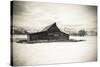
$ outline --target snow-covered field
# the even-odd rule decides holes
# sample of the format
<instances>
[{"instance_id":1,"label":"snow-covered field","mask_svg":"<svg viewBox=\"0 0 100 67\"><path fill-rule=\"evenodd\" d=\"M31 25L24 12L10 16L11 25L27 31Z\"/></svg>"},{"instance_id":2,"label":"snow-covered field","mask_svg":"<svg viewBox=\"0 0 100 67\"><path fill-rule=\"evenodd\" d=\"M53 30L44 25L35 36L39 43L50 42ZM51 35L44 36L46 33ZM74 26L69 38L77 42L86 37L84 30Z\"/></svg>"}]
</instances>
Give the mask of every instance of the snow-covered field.
<instances>
[{"instance_id":1,"label":"snow-covered field","mask_svg":"<svg viewBox=\"0 0 100 67\"><path fill-rule=\"evenodd\" d=\"M14 65L30 65L45 64L49 64L60 63L64 63L79 62L92 61L96 61L97 59L97 54L96 50L97 50L96 40L96 36L88 36L84 37L69 37L72 39L80 39L78 40L82 39L87 41L73 42L59 42L43 43L27 44L23 43L19 43L13 42L13 59ZM28 37L24 35L26 39ZM15 35L14 39L16 37Z\"/></svg>"}]
</instances>

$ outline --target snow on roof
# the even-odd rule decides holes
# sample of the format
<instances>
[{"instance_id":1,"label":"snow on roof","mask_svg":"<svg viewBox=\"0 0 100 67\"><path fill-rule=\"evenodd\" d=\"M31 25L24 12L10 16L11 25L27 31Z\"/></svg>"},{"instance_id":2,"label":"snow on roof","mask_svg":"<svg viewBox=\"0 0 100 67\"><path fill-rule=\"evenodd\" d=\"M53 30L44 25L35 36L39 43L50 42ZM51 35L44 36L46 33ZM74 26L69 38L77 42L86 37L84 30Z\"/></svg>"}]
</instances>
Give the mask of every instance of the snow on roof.
<instances>
[{"instance_id":1,"label":"snow on roof","mask_svg":"<svg viewBox=\"0 0 100 67\"><path fill-rule=\"evenodd\" d=\"M42 31L46 31L51 27L54 25L56 25L56 23L54 23L44 28Z\"/></svg>"}]
</instances>

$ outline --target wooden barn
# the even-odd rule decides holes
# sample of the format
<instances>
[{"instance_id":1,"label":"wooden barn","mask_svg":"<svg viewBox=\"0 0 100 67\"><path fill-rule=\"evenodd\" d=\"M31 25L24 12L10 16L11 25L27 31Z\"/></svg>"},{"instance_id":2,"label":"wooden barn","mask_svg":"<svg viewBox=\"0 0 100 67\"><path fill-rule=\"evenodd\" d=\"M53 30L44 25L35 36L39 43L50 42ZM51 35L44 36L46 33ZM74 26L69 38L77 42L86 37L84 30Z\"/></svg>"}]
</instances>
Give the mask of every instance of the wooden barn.
<instances>
[{"instance_id":1,"label":"wooden barn","mask_svg":"<svg viewBox=\"0 0 100 67\"><path fill-rule=\"evenodd\" d=\"M53 24L46 27L40 32L34 33L30 33L28 36L28 41L44 40L51 41L54 40L52 41L63 40L69 40L69 34L65 34L65 33L60 31L56 24L56 23Z\"/></svg>"}]
</instances>

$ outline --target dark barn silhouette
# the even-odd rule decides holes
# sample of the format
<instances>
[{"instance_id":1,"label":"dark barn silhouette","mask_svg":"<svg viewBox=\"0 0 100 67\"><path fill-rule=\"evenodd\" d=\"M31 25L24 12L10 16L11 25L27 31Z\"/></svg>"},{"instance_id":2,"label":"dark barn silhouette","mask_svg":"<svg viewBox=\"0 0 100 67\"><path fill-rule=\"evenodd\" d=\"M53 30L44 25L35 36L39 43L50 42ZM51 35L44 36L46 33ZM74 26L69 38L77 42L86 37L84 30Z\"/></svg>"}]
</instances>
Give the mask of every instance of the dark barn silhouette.
<instances>
[{"instance_id":1,"label":"dark barn silhouette","mask_svg":"<svg viewBox=\"0 0 100 67\"><path fill-rule=\"evenodd\" d=\"M28 36L28 41L35 41L40 40L53 41L65 40L69 40L69 34L66 34L60 31L57 26L56 23L53 24L46 27L40 32L34 33L30 33Z\"/></svg>"}]
</instances>

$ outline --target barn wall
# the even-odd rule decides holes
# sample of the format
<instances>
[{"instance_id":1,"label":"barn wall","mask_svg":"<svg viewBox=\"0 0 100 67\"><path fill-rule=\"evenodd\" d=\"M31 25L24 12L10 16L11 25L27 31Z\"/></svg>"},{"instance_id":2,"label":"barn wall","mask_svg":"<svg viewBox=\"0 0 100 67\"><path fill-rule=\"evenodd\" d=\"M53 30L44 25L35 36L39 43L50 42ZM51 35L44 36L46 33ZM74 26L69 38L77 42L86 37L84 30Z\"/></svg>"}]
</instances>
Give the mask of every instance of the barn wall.
<instances>
[{"instance_id":1,"label":"barn wall","mask_svg":"<svg viewBox=\"0 0 100 67\"><path fill-rule=\"evenodd\" d=\"M29 36L30 40L29 38L30 41L41 40L69 40L69 35L62 32L55 32L51 33L45 32L40 33L42 32L35 34L30 34Z\"/></svg>"}]
</instances>

